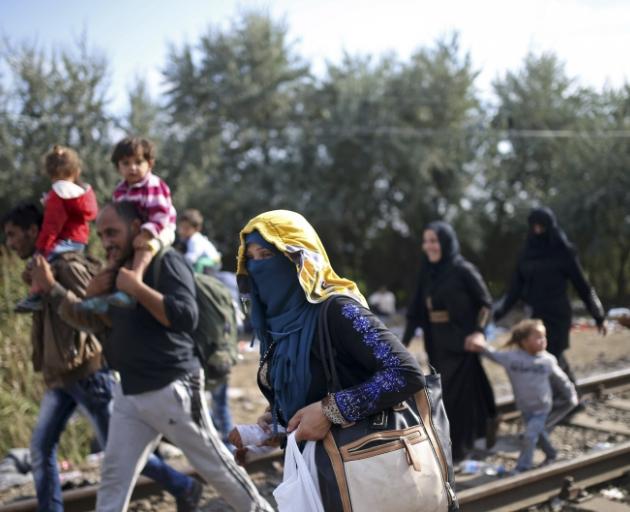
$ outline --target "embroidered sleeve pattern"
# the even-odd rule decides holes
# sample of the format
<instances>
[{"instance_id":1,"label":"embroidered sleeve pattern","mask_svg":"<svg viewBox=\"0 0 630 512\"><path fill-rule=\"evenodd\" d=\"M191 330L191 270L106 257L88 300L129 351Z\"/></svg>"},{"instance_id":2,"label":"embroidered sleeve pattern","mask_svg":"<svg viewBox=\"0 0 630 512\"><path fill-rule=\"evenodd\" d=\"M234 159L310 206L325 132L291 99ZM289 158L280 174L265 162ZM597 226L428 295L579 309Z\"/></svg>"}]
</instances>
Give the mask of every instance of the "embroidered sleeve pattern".
<instances>
[{"instance_id":1,"label":"embroidered sleeve pattern","mask_svg":"<svg viewBox=\"0 0 630 512\"><path fill-rule=\"evenodd\" d=\"M349 421L356 421L378 411L378 402L384 393L392 393L402 390L405 386L405 380L401 374L400 368L401 362L393 352L391 346L379 336L378 330L372 326L368 318L363 315L359 307L354 304L345 304L342 308L342 314L346 319L351 320L354 330L360 334L362 341L372 352L377 361L380 368L369 380L355 387L335 393L334 397L337 407L345 419Z\"/></svg>"}]
</instances>

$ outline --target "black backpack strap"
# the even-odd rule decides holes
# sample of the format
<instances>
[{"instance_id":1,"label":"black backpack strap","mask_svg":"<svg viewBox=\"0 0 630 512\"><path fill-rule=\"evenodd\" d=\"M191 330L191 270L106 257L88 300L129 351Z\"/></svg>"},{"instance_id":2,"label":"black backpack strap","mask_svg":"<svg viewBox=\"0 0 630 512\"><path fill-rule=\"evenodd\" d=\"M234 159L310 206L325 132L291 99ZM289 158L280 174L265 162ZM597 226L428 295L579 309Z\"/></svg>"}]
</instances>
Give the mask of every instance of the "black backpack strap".
<instances>
[{"instance_id":1,"label":"black backpack strap","mask_svg":"<svg viewBox=\"0 0 630 512\"><path fill-rule=\"evenodd\" d=\"M322 305L318 320L318 339L321 356L322 365L326 379L328 393L332 393L341 390L340 384L336 370L335 361L335 354L330 335L328 320L328 313L329 307L334 297L325 301Z\"/></svg>"},{"instance_id":2,"label":"black backpack strap","mask_svg":"<svg viewBox=\"0 0 630 512\"><path fill-rule=\"evenodd\" d=\"M154 288L157 288L159 282L159 278L161 273L162 262L164 255L172 249L169 245L161 248L155 255L153 258L153 284Z\"/></svg>"}]
</instances>

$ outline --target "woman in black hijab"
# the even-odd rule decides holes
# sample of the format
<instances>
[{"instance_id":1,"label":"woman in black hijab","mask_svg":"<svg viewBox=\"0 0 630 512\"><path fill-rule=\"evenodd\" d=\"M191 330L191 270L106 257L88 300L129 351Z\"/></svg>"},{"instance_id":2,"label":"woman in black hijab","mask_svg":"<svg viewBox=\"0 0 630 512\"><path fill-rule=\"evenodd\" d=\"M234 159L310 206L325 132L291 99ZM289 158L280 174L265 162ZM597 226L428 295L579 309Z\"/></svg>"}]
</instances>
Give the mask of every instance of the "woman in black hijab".
<instances>
[{"instance_id":1,"label":"woman in black hijab","mask_svg":"<svg viewBox=\"0 0 630 512\"><path fill-rule=\"evenodd\" d=\"M408 345L417 327L423 328L425 345L430 364L436 368L442 377L444 403L450 423L453 454L453 460L462 460L477 438L490 434L486 439L487 445L492 445L496 412L493 392L477 354L465 351L466 339L484 336L483 331L489 316L492 299L482 278L476 268L460 255L457 237L452 227L447 223L439 221L430 223L424 230L422 264L416 294L408 309L407 322L403 343Z\"/></svg>"},{"instance_id":2,"label":"woman in black hijab","mask_svg":"<svg viewBox=\"0 0 630 512\"><path fill-rule=\"evenodd\" d=\"M574 383L575 378L563 353L569 346L569 336L572 314L567 288L568 282L571 282L591 315L595 319L599 332L606 335L605 315L600 301L584 275L574 248L558 225L554 214L550 209L542 207L533 209L528 216L529 230L525 245L519 257L516 268L506 295L501 304L494 314L495 320L500 320L513 306L520 299L532 308L532 318L541 318L546 328L548 345L547 350L557 357L560 366Z\"/></svg>"}]
</instances>

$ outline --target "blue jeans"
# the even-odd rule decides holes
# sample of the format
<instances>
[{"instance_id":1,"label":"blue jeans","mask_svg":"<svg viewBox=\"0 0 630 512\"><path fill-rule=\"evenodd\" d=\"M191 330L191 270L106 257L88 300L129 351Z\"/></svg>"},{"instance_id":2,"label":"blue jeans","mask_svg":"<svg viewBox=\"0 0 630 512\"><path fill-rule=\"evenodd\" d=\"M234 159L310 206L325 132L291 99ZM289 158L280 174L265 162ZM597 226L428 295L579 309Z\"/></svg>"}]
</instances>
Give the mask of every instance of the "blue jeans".
<instances>
[{"instance_id":1,"label":"blue jeans","mask_svg":"<svg viewBox=\"0 0 630 512\"><path fill-rule=\"evenodd\" d=\"M59 240L53 248L49 255L47 259L50 262L60 255L67 252L84 252L86 244L81 243L70 240Z\"/></svg>"},{"instance_id":2,"label":"blue jeans","mask_svg":"<svg viewBox=\"0 0 630 512\"><path fill-rule=\"evenodd\" d=\"M77 407L84 412L92 424L99 444L104 447L106 443L112 401L113 379L109 371L101 370L66 387L46 390L40 405L40 410L37 422L32 434L31 447L32 470L35 483L39 511L58 512L63 511L62 494L58 470L56 453L59 439L69 419ZM190 478L176 471L156 456L152 455L141 473L156 481L172 494L176 496L184 494L192 483Z\"/></svg>"},{"instance_id":3,"label":"blue jeans","mask_svg":"<svg viewBox=\"0 0 630 512\"><path fill-rule=\"evenodd\" d=\"M223 442L227 444L228 443L227 439L229 434L233 427L231 414L228 403L227 392L228 384L227 382L220 385L211 390L212 401L211 406L211 416L214 426L220 435Z\"/></svg>"},{"instance_id":4,"label":"blue jeans","mask_svg":"<svg viewBox=\"0 0 630 512\"><path fill-rule=\"evenodd\" d=\"M531 469L533 462L533 457L536 446L539 445L548 459L556 459L557 453L551 444L548 431L544 428L549 413L539 413L535 414L529 413L523 413L523 418L526 424L522 450L519 456L515 470L518 472Z\"/></svg>"}]
</instances>

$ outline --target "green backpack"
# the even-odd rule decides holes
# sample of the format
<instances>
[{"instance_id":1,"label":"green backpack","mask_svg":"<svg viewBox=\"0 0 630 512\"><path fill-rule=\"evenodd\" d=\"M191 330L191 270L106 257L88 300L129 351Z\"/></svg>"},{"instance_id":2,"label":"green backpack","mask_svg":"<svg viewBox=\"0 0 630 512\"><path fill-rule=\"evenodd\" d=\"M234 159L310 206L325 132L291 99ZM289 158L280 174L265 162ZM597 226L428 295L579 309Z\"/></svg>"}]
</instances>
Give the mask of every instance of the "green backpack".
<instances>
[{"instance_id":1,"label":"green backpack","mask_svg":"<svg viewBox=\"0 0 630 512\"><path fill-rule=\"evenodd\" d=\"M192 334L196 352L205 371L206 380L209 385L214 385L224 380L230 372L233 365L237 362L238 352L237 318L232 296L228 288L215 277L194 272L194 276L199 316L198 326ZM155 256L154 269L154 282L157 287L163 255L170 249L165 247Z\"/></svg>"}]
</instances>

